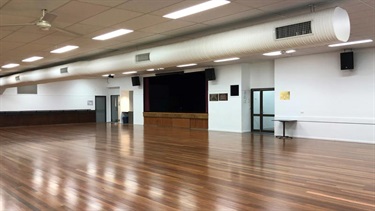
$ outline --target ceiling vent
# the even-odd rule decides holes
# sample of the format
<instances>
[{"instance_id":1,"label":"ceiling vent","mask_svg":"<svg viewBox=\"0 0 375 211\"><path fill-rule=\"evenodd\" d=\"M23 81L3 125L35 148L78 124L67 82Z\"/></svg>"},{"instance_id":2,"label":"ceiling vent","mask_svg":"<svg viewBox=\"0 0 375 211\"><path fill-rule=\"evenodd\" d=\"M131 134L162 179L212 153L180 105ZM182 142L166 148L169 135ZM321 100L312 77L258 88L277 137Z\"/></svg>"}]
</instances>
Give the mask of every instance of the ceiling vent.
<instances>
[{"instance_id":1,"label":"ceiling vent","mask_svg":"<svg viewBox=\"0 0 375 211\"><path fill-rule=\"evenodd\" d=\"M150 53L143 53L145 54L140 54L136 55L136 62L150 61Z\"/></svg>"},{"instance_id":2,"label":"ceiling vent","mask_svg":"<svg viewBox=\"0 0 375 211\"><path fill-rule=\"evenodd\" d=\"M311 21L306 21L308 22L304 22L290 25L279 27L276 28L276 39L279 39L291 37L309 34L313 33L312 32L311 25Z\"/></svg>"},{"instance_id":3,"label":"ceiling vent","mask_svg":"<svg viewBox=\"0 0 375 211\"><path fill-rule=\"evenodd\" d=\"M63 67L65 68L60 68L60 72L61 74L65 74L68 73L68 67Z\"/></svg>"}]
</instances>

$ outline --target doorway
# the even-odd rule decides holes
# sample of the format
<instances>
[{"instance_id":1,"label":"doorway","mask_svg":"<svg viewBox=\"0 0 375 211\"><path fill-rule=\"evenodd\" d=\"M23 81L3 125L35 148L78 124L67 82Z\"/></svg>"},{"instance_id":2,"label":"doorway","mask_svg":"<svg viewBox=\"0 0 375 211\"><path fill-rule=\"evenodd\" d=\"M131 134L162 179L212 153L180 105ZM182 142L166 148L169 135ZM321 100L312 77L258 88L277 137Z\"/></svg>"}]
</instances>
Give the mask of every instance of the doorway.
<instances>
[{"instance_id":1,"label":"doorway","mask_svg":"<svg viewBox=\"0 0 375 211\"><path fill-rule=\"evenodd\" d=\"M106 96L95 96L95 105L96 117L96 121L97 123L102 122L106 122Z\"/></svg>"},{"instance_id":2,"label":"doorway","mask_svg":"<svg viewBox=\"0 0 375 211\"><path fill-rule=\"evenodd\" d=\"M111 95L110 97L111 99L110 103L111 107L111 122L119 122L119 114L118 116L119 108L118 110L119 102L119 95Z\"/></svg>"},{"instance_id":3,"label":"doorway","mask_svg":"<svg viewBox=\"0 0 375 211\"><path fill-rule=\"evenodd\" d=\"M252 108L251 113L251 131L256 132L263 132L274 133L274 122L273 122L275 114L275 110L274 106L275 102L274 88L265 88L261 89L251 89Z\"/></svg>"}]
</instances>

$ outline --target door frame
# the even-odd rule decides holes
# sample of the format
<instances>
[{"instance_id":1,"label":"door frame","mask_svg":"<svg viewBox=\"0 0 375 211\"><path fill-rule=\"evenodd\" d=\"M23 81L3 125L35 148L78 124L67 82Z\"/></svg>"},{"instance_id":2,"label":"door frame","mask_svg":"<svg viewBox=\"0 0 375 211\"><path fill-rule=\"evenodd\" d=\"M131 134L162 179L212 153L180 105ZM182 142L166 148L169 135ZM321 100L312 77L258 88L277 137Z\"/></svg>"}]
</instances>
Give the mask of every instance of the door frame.
<instances>
[{"instance_id":1,"label":"door frame","mask_svg":"<svg viewBox=\"0 0 375 211\"><path fill-rule=\"evenodd\" d=\"M263 130L263 117L273 117L276 115L274 114L263 114L263 91L273 91L276 89L274 88L256 88L250 90L251 94L251 114L250 112L251 120L251 132L268 132L272 133L275 131L273 130ZM254 114L254 107L253 103L254 92L256 91L260 91L260 111L259 113L261 114ZM254 116L259 116L260 125L259 130L256 129L255 131L254 127L254 123L253 125L254 120Z\"/></svg>"}]
</instances>

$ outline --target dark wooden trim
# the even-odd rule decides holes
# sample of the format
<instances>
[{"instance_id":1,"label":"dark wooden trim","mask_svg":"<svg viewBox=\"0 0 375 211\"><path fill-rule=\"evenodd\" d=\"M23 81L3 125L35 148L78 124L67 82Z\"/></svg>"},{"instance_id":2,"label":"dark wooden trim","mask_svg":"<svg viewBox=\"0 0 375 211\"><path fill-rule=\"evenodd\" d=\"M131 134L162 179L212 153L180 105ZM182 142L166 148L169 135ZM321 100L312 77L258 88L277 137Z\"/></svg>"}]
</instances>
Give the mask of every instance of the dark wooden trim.
<instances>
[{"instance_id":1,"label":"dark wooden trim","mask_svg":"<svg viewBox=\"0 0 375 211\"><path fill-rule=\"evenodd\" d=\"M95 110L46 110L40 111L18 111L4 112L0 112L0 127L24 126L39 125L64 124L72 123L76 123L95 122Z\"/></svg>"},{"instance_id":2,"label":"dark wooden trim","mask_svg":"<svg viewBox=\"0 0 375 211\"><path fill-rule=\"evenodd\" d=\"M208 114L206 113L178 113L160 112L145 112L143 113L144 117L152 117L169 118L183 118L200 119L208 119Z\"/></svg>"}]
</instances>

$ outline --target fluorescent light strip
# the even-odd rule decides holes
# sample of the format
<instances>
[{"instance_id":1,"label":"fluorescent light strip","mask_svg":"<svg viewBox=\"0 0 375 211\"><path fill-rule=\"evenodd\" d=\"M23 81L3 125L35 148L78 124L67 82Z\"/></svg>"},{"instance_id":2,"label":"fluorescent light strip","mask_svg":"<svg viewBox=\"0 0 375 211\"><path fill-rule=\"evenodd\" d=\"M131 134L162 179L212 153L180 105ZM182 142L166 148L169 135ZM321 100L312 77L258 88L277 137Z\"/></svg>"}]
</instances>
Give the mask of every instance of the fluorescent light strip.
<instances>
[{"instance_id":1,"label":"fluorescent light strip","mask_svg":"<svg viewBox=\"0 0 375 211\"><path fill-rule=\"evenodd\" d=\"M281 55L281 51L273 51L275 52L270 52L262 54L265 56L276 56Z\"/></svg>"},{"instance_id":2,"label":"fluorescent light strip","mask_svg":"<svg viewBox=\"0 0 375 211\"><path fill-rule=\"evenodd\" d=\"M78 48L78 46L68 45L66 46L65 46L61 48L60 48L50 51L50 53L64 53Z\"/></svg>"},{"instance_id":3,"label":"fluorescent light strip","mask_svg":"<svg viewBox=\"0 0 375 211\"><path fill-rule=\"evenodd\" d=\"M148 69L145 71L154 71L156 69L150 68L152 69Z\"/></svg>"},{"instance_id":4,"label":"fluorescent light strip","mask_svg":"<svg viewBox=\"0 0 375 211\"><path fill-rule=\"evenodd\" d=\"M198 65L194 63L190 63L192 64L185 64L176 66L179 67L186 67Z\"/></svg>"},{"instance_id":5,"label":"fluorescent light strip","mask_svg":"<svg viewBox=\"0 0 375 211\"><path fill-rule=\"evenodd\" d=\"M13 68L19 66L19 64L13 63L8 63L10 64L3 65L2 68L4 68L8 69Z\"/></svg>"},{"instance_id":6,"label":"fluorescent light strip","mask_svg":"<svg viewBox=\"0 0 375 211\"><path fill-rule=\"evenodd\" d=\"M173 12L163 16L163 17L172 19L176 19L190 15L195 14L200 12L218 7L227 4L231 2L227 0L211 0L206 2L189 7L175 12Z\"/></svg>"},{"instance_id":7,"label":"fluorescent light strip","mask_svg":"<svg viewBox=\"0 0 375 211\"><path fill-rule=\"evenodd\" d=\"M133 30L123 29L118 29L120 30L116 30L102 35L97 36L91 39L98 40L106 40L120 36L126 34L133 32Z\"/></svg>"},{"instance_id":8,"label":"fluorescent light strip","mask_svg":"<svg viewBox=\"0 0 375 211\"><path fill-rule=\"evenodd\" d=\"M366 43L373 42L373 40L371 39L365 39L367 40L363 40L348 42L335 44L327 45L330 47L337 47L351 45Z\"/></svg>"},{"instance_id":9,"label":"fluorescent light strip","mask_svg":"<svg viewBox=\"0 0 375 211\"><path fill-rule=\"evenodd\" d=\"M102 75L103 77L114 76L116 75L114 74L106 74Z\"/></svg>"},{"instance_id":10,"label":"fluorescent light strip","mask_svg":"<svg viewBox=\"0 0 375 211\"><path fill-rule=\"evenodd\" d=\"M21 61L23 62L33 62L44 58L39 56L38 56L35 56L27 58L23 60Z\"/></svg>"},{"instance_id":11,"label":"fluorescent light strip","mask_svg":"<svg viewBox=\"0 0 375 211\"><path fill-rule=\"evenodd\" d=\"M133 74L138 72L136 71L130 71L126 72L123 72L123 74Z\"/></svg>"},{"instance_id":12,"label":"fluorescent light strip","mask_svg":"<svg viewBox=\"0 0 375 211\"><path fill-rule=\"evenodd\" d=\"M217 60L214 60L214 62L222 62L231 61L238 60L241 58L235 57L231 58L229 58Z\"/></svg>"}]
</instances>

